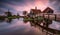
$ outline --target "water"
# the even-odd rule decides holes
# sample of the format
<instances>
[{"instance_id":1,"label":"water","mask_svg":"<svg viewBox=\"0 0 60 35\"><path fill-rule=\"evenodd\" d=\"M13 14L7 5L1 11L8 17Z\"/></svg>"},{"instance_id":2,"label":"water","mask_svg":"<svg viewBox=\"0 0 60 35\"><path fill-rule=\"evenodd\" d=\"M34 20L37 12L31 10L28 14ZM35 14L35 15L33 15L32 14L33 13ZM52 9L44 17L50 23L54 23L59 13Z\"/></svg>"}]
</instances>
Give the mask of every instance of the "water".
<instances>
[{"instance_id":1,"label":"water","mask_svg":"<svg viewBox=\"0 0 60 35\"><path fill-rule=\"evenodd\" d=\"M37 25L33 24L32 24L29 22L25 22L24 23L23 18L18 18L20 19L13 19L9 21L3 20L5 21L0 21L0 35L46 35L46 32L42 32L42 28ZM56 29L56 30L60 30L60 22L53 21L52 24L49 25L49 28ZM53 35L53 34L52 33L52 35Z\"/></svg>"},{"instance_id":2,"label":"water","mask_svg":"<svg viewBox=\"0 0 60 35\"><path fill-rule=\"evenodd\" d=\"M49 27L53 29L60 30L60 22L54 21L53 20L52 24L49 25Z\"/></svg>"}]
</instances>

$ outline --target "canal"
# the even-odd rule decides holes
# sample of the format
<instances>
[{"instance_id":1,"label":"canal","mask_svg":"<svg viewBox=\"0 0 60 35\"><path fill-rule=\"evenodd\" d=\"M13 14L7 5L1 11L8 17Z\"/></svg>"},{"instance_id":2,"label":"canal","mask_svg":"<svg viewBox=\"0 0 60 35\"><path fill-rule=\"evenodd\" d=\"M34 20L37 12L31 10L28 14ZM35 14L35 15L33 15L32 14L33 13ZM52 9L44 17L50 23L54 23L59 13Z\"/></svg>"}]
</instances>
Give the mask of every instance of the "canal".
<instances>
[{"instance_id":1,"label":"canal","mask_svg":"<svg viewBox=\"0 0 60 35\"><path fill-rule=\"evenodd\" d=\"M51 33L50 31L49 34L46 33L48 30L46 30L45 29L43 30L43 28L35 24L33 22L30 22L30 21L27 22L27 21L23 21L23 18L19 18L20 19L0 20L0 35L60 35L59 32L58 33L54 33L54 32ZM54 30L59 30L60 31L60 22L57 22L57 21L52 21L52 23L48 27ZM42 31L43 30L43 31ZM51 31L52 31L52 30Z\"/></svg>"}]
</instances>

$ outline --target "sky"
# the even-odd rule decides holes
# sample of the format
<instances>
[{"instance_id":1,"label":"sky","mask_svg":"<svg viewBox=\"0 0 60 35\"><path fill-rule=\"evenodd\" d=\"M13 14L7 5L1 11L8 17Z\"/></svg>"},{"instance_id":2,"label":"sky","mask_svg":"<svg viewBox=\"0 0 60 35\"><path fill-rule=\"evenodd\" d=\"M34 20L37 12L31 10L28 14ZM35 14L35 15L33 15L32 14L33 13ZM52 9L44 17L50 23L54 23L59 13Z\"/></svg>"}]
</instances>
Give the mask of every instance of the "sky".
<instances>
[{"instance_id":1,"label":"sky","mask_svg":"<svg viewBox=\"0 0 60 35\"><path fill-rule=\"evenodd\" d=\"M49 6L53 8L55 12L55 13L60 14L60 0L49 0Z\"/></svg>"},{"instance_id":2,"label":"sky","mask_svg":"<svg viewBox=\"0 0 60 35\"><path fill-rule=\"evenodd\" d=\"M0 14L4 13L4 12L8 11L9 8L10 12L14 13L12 14L20 13L21 14L25 9L28 13L30 10L30 9L34 9L36 7L42 11L46 8L48 7L52 8L55 12L53 13L59 13L60 11L60 0L0 0Z\"/></svg>"}]
</instances>

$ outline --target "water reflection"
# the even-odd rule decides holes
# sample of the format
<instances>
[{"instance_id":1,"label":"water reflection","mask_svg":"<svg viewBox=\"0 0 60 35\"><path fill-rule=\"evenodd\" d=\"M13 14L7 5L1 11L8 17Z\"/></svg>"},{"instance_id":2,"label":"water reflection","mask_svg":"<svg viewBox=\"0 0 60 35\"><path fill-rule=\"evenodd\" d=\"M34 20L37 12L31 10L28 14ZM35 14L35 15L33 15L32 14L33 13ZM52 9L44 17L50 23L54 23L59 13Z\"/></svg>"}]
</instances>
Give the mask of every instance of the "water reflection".
<instances>
[{"instance_id":1,"label":"water reflection","mask_svg":"<svg viewBox=\"0 0 60 35\"><path fill-rule=\"evenodd\" d=\"M42 22L38 21L26 21L22 19L24 18L19 18L19 20L17 19L4 19L3 22L0 22L0 35L47 35L49 32L49 35L51 35L57 34L59 33L54 33L59 31L56 31L53 29L50 30L49 27L47 30L46 28L39 25L39 24L43 25ZM53 25L52 21L48 21L50 22L49 25L50 26L52 22ZM9 22L9 20L10 20L10 21ZM7 21L8 21L8 22L7 23ZM44 21L43 20L43 22L44 22ZM9 24L10 23L12 24ZM38 23L38 24L37 25L37 23ZM51 32L51 33L50 34L50 32ZM60 34L59 34L59 35L60 35Z\"/></svg>"},{"instance_id":2,"label":"water reflection","mask_svg":"<svg viewBox=\"0 0 60 35\"><path fill-rule=\"evenodd\" d=\"M12 19L10 19L6 18L5 21L9 23L11 23Z\"/></svg>"},{"instance_id":3,"label":"water reflection","mask_svg":"<svg viewBox=\"0 0 60 35\"><path fill-rule=\"evenodd\" d=\"M5 19L1 19L0 22L4 22L5 21L9 23L13 20L12 19L4 18Z\"/></svg>"},{"instance_id":4,"label":"water reflection","mask_svg":"<svg viewBox=\"0 0 60 35\"><path fill-rule=\"evenodd\" d=\"M5 19L1 19L0 22L4 22L4 21L8 23L11 23L13 19L11 18L3 18ZM19 18L15 18L18 19L19 21Z\"/></svg>"},{"instance_id":5,"label":"water reflection","mask_svg":"<svg viewBox=\"0 0 60 35\"><path fill-rule=\"evenodd\" d=\"M26 20L26 24L27 22L30 22L31 26L34 26L34 27L39 27L39 29L41 29L42 28L42 30L39 30L42 31L43 34L43 30L45 32L45 35L60 35L60 28L59 28L56 26L58 29L56 29L54 28L55 26L54 25L55 23L54 24L52 20L48 20L48 19L46 19L40 22L40 21L35 21L34 19L33 21L28 21ZM24 21L25 22L25 21ZM54 26L54 27L53 26ZM44 30L45 30L45 31Z\"/></svg>"},{"instance_id":6,"label":"water reflection","mask_svg":"<svg viewBox=\"0 0 60 35\"><path fill-rule=\"evenodd\" d=\"M5 21L0 24L0 35L39 35L40 34L37 30L37 28L36 30L33 26L32 28L29 23L25 24L24 23L22 20L24 19L22 18L18 19L20 20L16 19L12 19L12 20L11 24L10 24L6 22Z\"/></svg>"},{"instance_id":7,"label":"water reflection","mask_svg":"<svg viewBox=\"0 0 60 35\"><path fill-rule=\"evenodd\" d=\"M50 28L60 30L60 22L54 21L51 22L53 23L49 25Z\"/></svg>"}]
</instances>

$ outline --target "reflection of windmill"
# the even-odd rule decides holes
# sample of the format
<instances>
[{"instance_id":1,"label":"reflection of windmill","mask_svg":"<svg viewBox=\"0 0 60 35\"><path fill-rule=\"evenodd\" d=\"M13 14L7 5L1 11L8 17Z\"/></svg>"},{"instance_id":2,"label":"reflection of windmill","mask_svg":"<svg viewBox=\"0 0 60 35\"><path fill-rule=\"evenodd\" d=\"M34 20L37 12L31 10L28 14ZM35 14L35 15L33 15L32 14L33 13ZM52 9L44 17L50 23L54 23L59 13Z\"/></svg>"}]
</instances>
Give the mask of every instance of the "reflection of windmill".
<instances>
[{"instance_id":1,"label":"reflection of windmill","mask_svg":"<svg viewBox=\"0 0 60 35\"><path fill-rule=\"evenodd\" d=\"M5 17L5 21L9 23L11 23L12 19L6 18Z\"/></svg>"},{"instance_id":2,"label":"reflection of windmill","mask_svg":"<svg viewBox=\"0 0 60 35\"><path fill-rule=\"evenodd\" d=\"M9 10L9 8L7 12L5 12L6 16L9 16L7 17L12 16L12 14Z\"/></svg>"}]
</instances>

